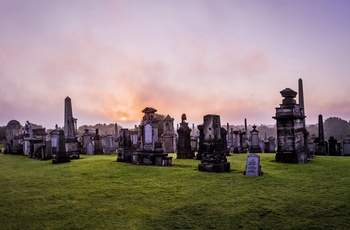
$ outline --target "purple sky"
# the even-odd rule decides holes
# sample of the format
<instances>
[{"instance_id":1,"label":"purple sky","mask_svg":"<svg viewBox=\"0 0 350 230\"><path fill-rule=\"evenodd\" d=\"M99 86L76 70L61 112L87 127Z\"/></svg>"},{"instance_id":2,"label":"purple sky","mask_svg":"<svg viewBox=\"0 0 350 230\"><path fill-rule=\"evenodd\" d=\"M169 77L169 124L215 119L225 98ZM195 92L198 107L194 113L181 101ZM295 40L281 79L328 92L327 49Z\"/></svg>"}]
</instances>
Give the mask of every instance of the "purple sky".
<instances>
[{"instance_id":1,"label":"purple sky","mask_svg":"<svg viewBox=\"0 0 350 230\"><path fill-rule=\"evenodd\" d=\"M98 0L0 0L0 84L1 88L0 107L0 126L6 125L9 120L16 119L22 124L27 120L51 129L57 124L63 127L64 109L64 100L67 95L72 99L73 114L78 120L78 125L102 123L118 123L125 127L132 127L142 119L142 109L148 106L156 108L159 113L172 116L176 123L180 122L181 114L186 112L189 123L201 124L205 114L217 114L221 116L221 123L240 124L247 118L248 124L276 124L272 117L282 100L279 92L287 87L297 91L299 78L303 78L306 116L308 125L316 123L318 114L322 114L324 118L336 116L350 121L350 13L350 0L295 0L291 1L277 0L152 0L148 1L134 0L116 1Z\"/></svg>"}]
</instances>

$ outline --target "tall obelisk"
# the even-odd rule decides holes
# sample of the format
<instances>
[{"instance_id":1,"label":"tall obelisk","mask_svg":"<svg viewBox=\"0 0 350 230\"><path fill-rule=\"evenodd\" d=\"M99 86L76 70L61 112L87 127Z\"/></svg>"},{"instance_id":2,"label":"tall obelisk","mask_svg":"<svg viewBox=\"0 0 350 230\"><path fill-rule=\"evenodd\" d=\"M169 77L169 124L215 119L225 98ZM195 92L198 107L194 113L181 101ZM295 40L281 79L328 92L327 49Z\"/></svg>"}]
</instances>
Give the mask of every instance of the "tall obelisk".
<instances>
[{"instance_id":1,"label":"tall obelisk","mask_svg":"<svg viewBox=\"0 0 350 230\"><path fill-rule=\"evenodd\" d=\"M74 139L76 138L74 120L72 110L71 98L67 97L65 99L64 125L64 135L66 139Z\"/></svg>"},{"instance_id":2,"label":"tall obelisk","mask_svg":"<svg viewBox=\"0 0 350 230\"><path fill-rule=\"evenodd\" d=\"M299 98L299 106L301 110L303 115L305 116L304 98L303 91L303 82L301 78L298 80L298 84ZM304 127L306 128L305 117L303 120Z\"/></svg>"}]
</instances>

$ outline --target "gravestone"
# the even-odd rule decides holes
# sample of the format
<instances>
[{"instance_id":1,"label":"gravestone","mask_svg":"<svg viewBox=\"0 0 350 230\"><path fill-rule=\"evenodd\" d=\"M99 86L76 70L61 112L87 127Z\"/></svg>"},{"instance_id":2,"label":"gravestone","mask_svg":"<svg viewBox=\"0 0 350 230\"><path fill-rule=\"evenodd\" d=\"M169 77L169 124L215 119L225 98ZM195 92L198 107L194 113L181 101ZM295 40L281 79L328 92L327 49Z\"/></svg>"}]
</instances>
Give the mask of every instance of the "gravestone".
<instances>
[{"instance_id":1,"label":"gravestone","mask_svg":"<svg viewBox=\"0 0 350 230\"><path fill-rule=\"evenodd\" d=\"M249 133L251 133L251 143L249 151L249 153L258 153L262 152L259 144L259 131L257 130L256 129L257 126L255 125L252 126L253 130Z\"/></svg>"},{"instance_id":2,"label":"gravestone","mask_svg":"<svg viewBox=\"0 0 350 230\"><path fill-rule=\"evenodd\" d=\"M94 153L95 155L99 155L103 154L102 141L101 136L99 134L99 129L96 129L94 139L93 137L94 145Z\"/></svg>"},{"instance_id":3,"label":"gravestone","mask_svg":"<svg viewBox=\"0 0 350 230\"><path fill-rule=\"evenodd\" d=\"M303 120L306 119L299 107L294 98L296 97L297 93L289 88L286 88L280 92L283 98L281 106L276 109L276 115L272 118L276 119L277 127L277 145L276 162L293 163L307 163L307 151L305 148L305 144L304 135L306 131Z\"/></svg>"},{"instance_id":4,"label":"gravestone","mask_svg":"<svg viewBox=\"0 0 350 230\"><path fill-rule=\"evenodd\" d=\"M222 136L220 120L220 116L218 115L209 114L203 117L203 121L204 119L203 125L199 125L197 129L202 130L203 134L199 137L203 139L200 141L200 149L202 149L202 154L201 152L202 157L201 162L198 166L198 171L215 172L230 172L230 164L227 160L226 156L227 150L227 146L225 143L226 136Z\"/></svg>"},{"instance_id":5,"label":"gravestone","mask_svg":"<svg viewBox=\"0 0 350 230\"><path fill-rule=\"evenodd\" d=\"M173 123L174 121L175 120L168 115L163 119L163 133L161 137L163 150L166 153L172 153L176 152L174 150L173 139L175 134L174 131L174 125Z\"/></svg>"},{"instance_id":6,"label":"gravestone","mask_svg":"<svg viewBox=\"0 0 350 230\"><path fill-rule=\"evenodd\" d=\"M109 135L111 134L107 135L102 139L103 147L102 145L104 154L110 155L111 154L116 154L116 148L115 148L113 135Z\"/></svg>"},{"instance_id":7,"label":"gravestone","mask_svg":"<svg viewBox=\"0 0 350 230\"><path fill-rule=\"evenodd\" d=\"M343 149L343 156L350 156L350 137L348 134L345 139L342 141Z\"/></svg>"},{"instance_id":8,"label":"gravestone","mask_svg":"<svg viewBox=\"0 0 350 230\"><path fill-rule=\"evenodd\" d=\"M119 144L117 162L126 162L131 163L132 161L132 142L131 138L130 131L129 129L122 129L120 130L119 139Z\"/></svg>"},{"instance_id":9,"label":"gravestone","mask_svg":"<svg viewBox=\"0 0 350 230\"><path fill-rule=\"evenodd\" d=\"M92 138L91 133L90 135L89 129L85 128L87 129L84 129L84 133L82 135L82 152L85 153L87 152L87 147L90 142L91 142Z\"/></svg>"},{"instance_id":10,"label":"gravestone","mask_svg":"<svg viewBox=\"0 0 350 230\"><path fill-rule=\"evenodd\" d=\"M247 156L245 172L244 171L244 175L249 176L259 176L263 175L263 173L261 169L260 160L260 156L254 153L252 153Z\"/></svg>"},{"instance_id":11,"label":"gravestone","mask_svg":"<svg viewBox=\"0 0 350 230\"><path fill-rule=\"evenodd\" d=\"M63 130L58 130L58 140L56 152L53 154L52 163L54 164L70 162L70 158L66 151L66 142L65 135Z\"/></svg>"},{"instance_id":12,"label":"gravestone","mask_svg":"<svg viewBox=\"0 0 350 230\"><path fill-rule=\"evenodd\" d=\"M182 114L180 126L177 131L178 135L177 152L177 158L180 159L193 159L195 155L191 145L191 130L189 127L187 122L186 121L187 119L185 114Z\"/></svg>"},{"instance_id":13,"label":"gravestone","mask_svg":"<svg viewBox=\"0 0 350 230\"><path fill-rule=\"evenodd\" d=\"M274 153L276 152L275 148L276 148L275 138L272 136L271 135L268 139L269 146L268 151L270 153Z\"/></svg>"},{"instance_id":14,"label":"gravestone","mask_svg":"<svg viewBox=\"0 0 350 230\"><path fill-rule=\"evenodd\" d=\"M233 154L234 153L240 153L242 152L241 143L240 136L241 138L240 132L242 131L238 130L234 130L236 131L233 131L234 137L235 135L234 141L235 139L234 144Z\"/></svg>"},{"instance_id":15,"label":"gravestone","mask_svg":"<svg viewBox=\"0 0 350 230\"><path fill-rule=\"evenodd\" d=\"M333 136L331 136L328 141L329 151L328 149L329 155L334 156L341 156L340 144L338 142Z\"/></svg>"},{"instance_id":16,"label":"gravestone","mask_svg":"<svg viewBox=\"0 0 350 230\"><path fill-rule=\"evenodd\" d=\"M94 155L94 151L95 153L94 148L94 143L95 142L91 141L87 144L86 151L86 155Z\"/></svg>"}]
</instances>

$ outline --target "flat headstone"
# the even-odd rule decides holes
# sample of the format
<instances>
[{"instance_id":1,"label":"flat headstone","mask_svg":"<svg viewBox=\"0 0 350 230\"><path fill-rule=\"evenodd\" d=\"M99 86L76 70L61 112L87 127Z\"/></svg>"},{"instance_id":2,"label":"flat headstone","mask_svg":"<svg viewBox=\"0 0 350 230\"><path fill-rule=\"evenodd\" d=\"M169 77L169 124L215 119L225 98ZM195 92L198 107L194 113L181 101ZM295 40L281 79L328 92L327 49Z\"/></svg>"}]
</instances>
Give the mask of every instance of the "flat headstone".
<instances>
[{"instance_id":1,"label":"flat headstone","mask_svg":"<svg viewBox=\"0 0 350 230\"><path fill-rule=\"evenodd\" d=\"M253 153L247 156L246 165L246 169L244 174L247 176L258 176L262 175L262 173L260 163L260 156L259 156L256 154Z\"/></svg>"}]
</instances>

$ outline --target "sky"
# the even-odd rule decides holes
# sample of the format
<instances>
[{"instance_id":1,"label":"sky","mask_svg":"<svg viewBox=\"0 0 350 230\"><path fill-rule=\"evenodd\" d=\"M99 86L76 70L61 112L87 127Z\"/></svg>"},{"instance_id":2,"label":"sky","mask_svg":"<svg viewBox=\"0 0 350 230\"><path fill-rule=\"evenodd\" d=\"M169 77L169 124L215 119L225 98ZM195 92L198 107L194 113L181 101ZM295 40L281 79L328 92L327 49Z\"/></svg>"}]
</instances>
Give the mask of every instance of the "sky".
<instances>
[{"instance_id":1,"label":"sky","mask_svg":"<svg viewBox=\"0 0 350 230\"><path fill-rule=\"evenodd\" d=\"M0 126L4 126L12 119L18 120L23 126L27 120L50 129L64 124L64 99L68 96L72 99L73 116L78 119L78 126L87 125L117 123L125 128L131 128L139 124L143 115L141 111L146 107L156 108L159 114L169 115L175 119L175 124L180 123L182 113L187 114L187 122L197 125L203 123L203 116L210 114L220 115L222 124L242 125L245 118L250 125L272 125L277 122L272 118L283 99L280 94L281 89L290 88L298 92L298 79L303 78L306 124L316 124L320 113L324 118L336 116L348 121L350 117L350 13L350 0L175 0L51 0L0 0Z\"/></svg>"}]
</instances>

